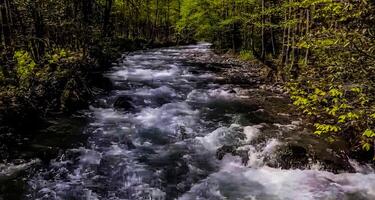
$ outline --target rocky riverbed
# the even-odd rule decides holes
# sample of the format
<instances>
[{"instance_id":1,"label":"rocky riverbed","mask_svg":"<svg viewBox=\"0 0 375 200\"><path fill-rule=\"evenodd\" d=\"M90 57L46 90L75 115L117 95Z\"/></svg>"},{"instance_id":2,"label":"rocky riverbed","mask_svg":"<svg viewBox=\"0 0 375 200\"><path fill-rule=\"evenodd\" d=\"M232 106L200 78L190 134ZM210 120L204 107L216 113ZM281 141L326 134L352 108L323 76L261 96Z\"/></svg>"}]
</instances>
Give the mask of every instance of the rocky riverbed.
<instances>
[{"instance_id":1,"label":"rocky riverbed","mask_svg":"<svg viewBox=\"0 0 375 200\"><path fill-rule=\"evenodd\" d=\"M200 69L211 71L216 74L215 81L220 84L224 84L230 85L231 89L230 93L235 94L242 109L235 111L238 113L256 111L249 116L254 124L260 123L261 131L267 134L262 134L261 140L265 141L276 136L277 139L283 141L283 145L278 150L278 155L272 159L266 158L266 165L286 169L294 168L305 169L313 168L318 165L322 169L337 173L345 171L355 171L348 156L349 151L344 141L337 141L333 144L326 141L312 134L313 132L291 104L286 91L280 84L274 84L267 81L264 68L261 63L254 61L244 61L232 54L220 54L210 51L209 53L203 54L190 54L188 63L200 66ZM242 149L236 144L235 146L224 146L218 149L217 155L221 159L225 153L230 153L242 157L243 160L248 160L249 153L243 153ZM271 130L279 128L278 134Z\"/></svg>"}]
</instances>

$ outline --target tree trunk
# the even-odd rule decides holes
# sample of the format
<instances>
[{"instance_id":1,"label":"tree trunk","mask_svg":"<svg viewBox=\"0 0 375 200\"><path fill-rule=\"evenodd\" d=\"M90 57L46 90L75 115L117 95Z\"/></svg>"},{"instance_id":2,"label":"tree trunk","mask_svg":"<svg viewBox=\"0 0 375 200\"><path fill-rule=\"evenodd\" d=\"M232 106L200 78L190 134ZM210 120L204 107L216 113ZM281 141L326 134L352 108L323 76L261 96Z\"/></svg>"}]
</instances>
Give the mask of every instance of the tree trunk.
<instances>
[{"instance_id":1,"label":"tree trunk","mask_svg":"<svg viewBox=\"0 0 375 200\"><path fill-rule=\"evenodd\" d=\"M262 0L262 13L261 17L262 15L261 24L261 58L264 59L265 57L265 44L264 29L264 24L265 20L264 17L264 0Z\"/></svg>"},{"instance_id":2,"label":"tree trunk","mask_svg":"<svg viewBox=\"0 0 375 200\"><path fill-rule=\"evenodd\" d=\"M109 27L111 11L112 9L113 0L106 0L106 4L104 12L103 26L102 31L103 36L106 37L111 35L111 31Z\"/></svg>"}]
</instances>

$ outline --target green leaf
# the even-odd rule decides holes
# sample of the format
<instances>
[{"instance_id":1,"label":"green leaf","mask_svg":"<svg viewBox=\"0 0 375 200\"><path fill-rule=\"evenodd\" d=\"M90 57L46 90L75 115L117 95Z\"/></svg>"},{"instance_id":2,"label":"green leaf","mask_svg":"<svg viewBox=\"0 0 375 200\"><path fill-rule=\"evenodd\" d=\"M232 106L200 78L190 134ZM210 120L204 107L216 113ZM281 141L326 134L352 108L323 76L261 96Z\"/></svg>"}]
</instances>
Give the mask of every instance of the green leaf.
<instances>
[{"instance_id":1,"label":"green leaf","mask_svg":"<svg viewBox=\"0 0 375 200\"><path fill-rule=\"evenodd\" d=\"M343 115L339 116L338 120L339 118L338 122L340 123L344 123L346 120L346 115Z\"/></svg>"},{"instance_id":2,"label":"green leaf","mask_svg":"<svg viewBox=\"0 0 375 200\"><path fill-rule=\"evenodd\" d=\"M359 93L361 92L361 88L355 87L350 89L352 90L351 91Z\"/></svg>"},{"instance_id":3,"label":"green leaf","mask_svg":"<svg viewBox=\"0 0 375 200\"><path fill-rule=\"evenodd\" d=\"M371 144L367 143L365 143L364 145L363 143L363 147L362 145L363 150L368 151L371 149Z\"/></svg>"},{"instance_id":4,"label":"green leaf","mask_svg":"<svg viewBox=\"0 0 375 200\"><path fill-rule=\"evenodd\" d=\"M370 138L375 137L375 132L373 130L367 129L363 134L363 136L369 137Z\"/></svg>"},{"instance_id":5,"label":"green leaf","mask_svg":"<svg viewBox=\"0 0 375 200\"><path fill-rule=\"evenodd\" d=\"M343 93L340 91L336 89L331 89L329 92L329 94L333 97L339 97L343 96Z\"/></svg>"}]
</instances>

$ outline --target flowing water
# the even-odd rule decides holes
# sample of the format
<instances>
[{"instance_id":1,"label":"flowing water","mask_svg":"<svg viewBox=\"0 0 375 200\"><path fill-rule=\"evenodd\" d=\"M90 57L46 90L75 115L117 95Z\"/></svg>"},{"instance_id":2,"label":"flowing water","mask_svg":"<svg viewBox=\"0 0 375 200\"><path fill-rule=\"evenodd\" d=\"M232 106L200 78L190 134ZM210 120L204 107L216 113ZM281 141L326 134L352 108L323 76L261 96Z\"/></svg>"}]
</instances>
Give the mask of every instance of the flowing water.
<instances>
[{"instance_id":1,"label":"flowing water","mask_svg":"<svg viewBox=\"0 0 375 200\"><path fill-rule=\"evenodd\" d=\"M260 111L256 106L239 103L241 96L232 90L237 86L218 84L215 80L215 74L188 63L187 55L198 54L202 55L210 52L208 43L189 46L177 47L135 52L125 56L113 68L107 75L114 83L114 90L108 95L97 100L86 114L91 122L85 129L84 134L88 135L87 143L81 147L65 150L46 167L42 167L35 171L27 181L26 199L127 199L131 200L144 199L180 199L184 200L207 199L211 200L222 199L298 200L319 199L375 199L375 175L371 169L352 162L357 172L353 173L344 172L337 174L322 170L318 163L311 163L310 167L301 169L285 169L270 167L269 163L277 162L275 157L284 142L283 137L294 131L299 122L282 125L257 117ZM224 145L233 146L247 154L248 160L227 153L222 160L217 160L217 150Z\"/></svg>"}]
</instances>

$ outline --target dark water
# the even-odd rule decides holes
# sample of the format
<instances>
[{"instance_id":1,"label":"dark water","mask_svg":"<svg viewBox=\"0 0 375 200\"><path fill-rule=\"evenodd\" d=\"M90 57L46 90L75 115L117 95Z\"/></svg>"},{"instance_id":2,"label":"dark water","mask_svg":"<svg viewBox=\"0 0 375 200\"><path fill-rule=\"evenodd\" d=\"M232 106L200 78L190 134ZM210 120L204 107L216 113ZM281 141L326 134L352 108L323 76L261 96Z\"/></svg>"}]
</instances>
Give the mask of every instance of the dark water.
<instances>
[{"instance_id":1,"label":"dark water","mask_svg":"<svg viewBox=\"0 0 375 200\"><path fill-rule=\"evenodd\" d=\"M283 169L270 167L265 164L271 161L277 162L276 155L285 142L283 138L297 129L298 121L280 125L278 120L282 116L264 116L263 111L256 105L243 103L244 98L234 85L224 85L215 83L215 74L187 63L187 55L196 54L206 54L210 52L208 44L195 45L136 52L126 56L107 75L113 82L116 88L108 96L101 98L84 114L90 123L82 132L86 137L85 142L58 153L58 157L45 164L40 164L27 171L28 175L12 178L15 182L20 181L24 183L22 190L12 189L12 184L16 187L23 185L6 182L8 189L8 198L13 191L13 198L36 199L127 199L131 200L144 199L181 199L185 200L202 199L265 199L375 199L375 175L371 169L352 163L358 173L345 173L335 174L322 170L319 163L311 163L307 169ZM216 151L224 145L233 146L249 155L246 166L240 157L227 154L221 161L216 158ZM12 167L3 166L3 172L19 168L21 172L23 165L16 165ZM62 144L72 140L61 140ZM35 166L32 160L28 165Z\"/></svg>"}]
</instances>

